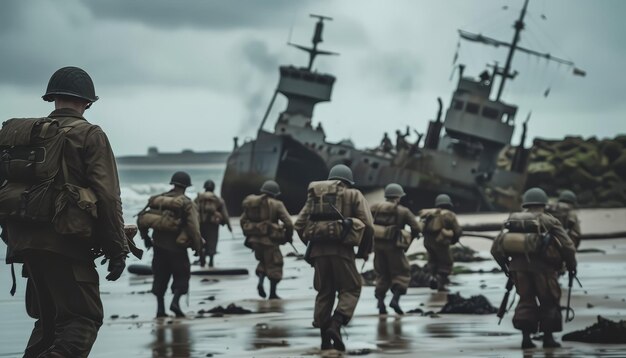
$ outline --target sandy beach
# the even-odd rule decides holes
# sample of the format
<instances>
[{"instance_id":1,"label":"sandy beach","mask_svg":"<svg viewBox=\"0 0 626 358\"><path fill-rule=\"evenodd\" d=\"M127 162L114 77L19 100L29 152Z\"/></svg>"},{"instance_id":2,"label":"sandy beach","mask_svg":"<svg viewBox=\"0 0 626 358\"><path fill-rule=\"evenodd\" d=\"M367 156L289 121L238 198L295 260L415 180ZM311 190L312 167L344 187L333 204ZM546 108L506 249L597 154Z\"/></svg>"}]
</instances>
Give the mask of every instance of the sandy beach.
<instances>
[{"instance_id":1,"label":"sandy beach","mask_svg":"<svg viewBox=\"0 0 626 358\"><path fill-rule=\"evenodd\" d=\"M251 273L247 276L192 276L189 299L183 298L183 308L189 318L155 320L156 299L150 294L151 277L133 275L126 272L118 282L101 281L102 297L105 309L105 321L90 357L244 357L339 356L335 351L320 352L318 330L311 326L315 292L312 287L313 269L304 262L293 257L285 257L284 279L279 286L279 294L284 299L271 301L258 299L256 292L255 261L252 253L242 245L241 230L236 226L234 237L223 230L216 258L216 266L223 268L246 268ZM564 348L552 350L535 349L523 352L518 349L521 337L511 324L511 311L498 326L496 315L465 315L443 314L427 317L416 314L378 316L373 288L364 286L354 319L344 332L348 355L363 355L371 357L399 356L482 357L626 357L626 345L605 345L564 342ZM581 249L597 249L599 252L579 253L579 276L584 288L575 287L571 297L576 314L574 321L564 325L564 333L581 329L594 323L598 314L614 320L626 319L626 239L582 241ZM33 323L24 310L25 281L19 277L16 297L10 297L10 265L0 267L0 308L3 328L0 335L0 357L20 357ZM452 292L459 292L465 297L481 294L487 297L493 306L498 306L503 295L506 278L502 273L452 275ZM626 231L626 209L582 210L580 214L584 233ZM416 308L437 312L446 303L446 294L432 291L427 288L411 288L401 302L405 311ZM251 310L253 314L198 318L199 311L232 303ZM507 214L477 214L460 216L461 223L500 222ZM478 251L481 257L489 257L490 240L465 237L461 243ZM476 270L496 268L495 262L489 261L457 264ZM412 244L410 252L425 251L421 242ZM564 288L562 305L565 305L567 281L564 277L561 281ZM150 264L152 253L148 252L141 263ZM288 244L282 247L284 255L294 251ZM295 247L304 253L304 246L296 239ZM371 260L365 264L365 270L373 268ZM139 262L129 259L129 264Z\"/></svg>"}]
</instances>

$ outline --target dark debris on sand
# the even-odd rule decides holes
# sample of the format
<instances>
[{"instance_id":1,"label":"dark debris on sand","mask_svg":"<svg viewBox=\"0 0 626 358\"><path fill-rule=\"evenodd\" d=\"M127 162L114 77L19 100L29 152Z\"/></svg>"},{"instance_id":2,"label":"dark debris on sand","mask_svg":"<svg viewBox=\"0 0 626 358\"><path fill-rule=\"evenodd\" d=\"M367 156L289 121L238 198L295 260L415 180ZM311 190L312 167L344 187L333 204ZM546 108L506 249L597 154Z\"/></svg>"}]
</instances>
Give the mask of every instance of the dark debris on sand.
<instances>
[{"instance_id":1,"label":"dark debris on sand","mask_svg":"<svg viewBox=\"0 0 626 358\"><path fill-rule=\"evenodd\" d=\"M566 334L562 337L563 341L575 341L589 343L618 344L626 344L626 321L622 320L618 322L613 321L600 316L597 317L598 322L582 330L571 332Z\"/></svg>"},{"instance_id":2,"label":"dark debris on sand","mask_svg":"<svg viewBox=\"0 0 626 358\"><path fill-rule=\"evenodd\" d=\"M206 314L211 314L212 317L220 317L226 314L249 314L253 313L252 311L241 307L231 303L225 308L221 306L218 306L211 309L207 310L202 309L198 311L198 316L202 316Z\"/></svg>"},{"instance_id":3,"label":"dark debris on sand","mask_svg":"<svg viewBox=\"0 0 626 358\"><path fill-rule=\"evenodd\" d=\"M485 296L481 295L472 296L467 299L462 297L459 293L447 295L447 303L444 305L439 313L471 314L493 314L497 312L496 308L492 306L488 299Z\"/></svg>"},{"instance_id":4,"label":"dark debris on sand","mask_svg":"<svg viewBox=\"0 0 626 358\"><path fill-rule=\"evenodd\" d=\"M466 262L464 263L473 262L478 262L491 260L489 258L485 258L477 256L478 252L468 247L456 246L452 246L450 249L452 257L454 262ZM425 252L418 252L406 256L410 261L417 260L421 260L428 261L428 254Z\"/></svg>"},{"instance_id":5,"label":"dark debris on sand","mask_svg":"<svg viewBox=\"0 0 626 358\"><path fill-rule=\"evenodd\" d=\"M431 276L429 271L425 267L423 268L416 264L411 264L410 268L411 278L409 285L409 287L429 287ZM370 270L360 273L364 281L364 285L369 286L375 286L376 274L374 270Z\"/></svg>"}]
</instances>

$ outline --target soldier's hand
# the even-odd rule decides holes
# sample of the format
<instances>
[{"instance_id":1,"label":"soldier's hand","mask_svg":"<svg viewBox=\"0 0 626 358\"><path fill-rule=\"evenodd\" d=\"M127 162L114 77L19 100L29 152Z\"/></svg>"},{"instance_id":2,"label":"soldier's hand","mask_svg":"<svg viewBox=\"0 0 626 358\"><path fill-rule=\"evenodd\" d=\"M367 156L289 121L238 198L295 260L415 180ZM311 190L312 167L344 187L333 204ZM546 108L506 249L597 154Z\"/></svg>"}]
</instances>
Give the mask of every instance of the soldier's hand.
<instances>
[{"instance_id":1,"label":"soldier's hand","mask_svg":"<svg viewBox=\"0 0 626 358\"><path fill-rule=\"evenodd\" d=\"M148 234L146 233L141 233L141 236L143 240L147 251L153 246L152 244L152 240Z\"/></svg>"},{"instance_id":2,"label":"soldier's hand","mask_svg":"<svg viewBox=\"0 0 626 358\"><path fill-rule=\"evenodd\" d=\"M571 280L572 280L576 277L577 273L578 272L574 269L568 271L570 281Z\"/></svg>"},{"instance_id":3,"label":"soldier's hand","mask_svg":"<svg viewBox=\"0 0 626 358\"><path fill-rule=\"evenodd\" d=\"M125 259L126 259L125 255L117 257L109 260L108 270L109 274L106 277L107 280L112 281L116 281L122 274L125 268Z\"/></svg>"}]
</instances>

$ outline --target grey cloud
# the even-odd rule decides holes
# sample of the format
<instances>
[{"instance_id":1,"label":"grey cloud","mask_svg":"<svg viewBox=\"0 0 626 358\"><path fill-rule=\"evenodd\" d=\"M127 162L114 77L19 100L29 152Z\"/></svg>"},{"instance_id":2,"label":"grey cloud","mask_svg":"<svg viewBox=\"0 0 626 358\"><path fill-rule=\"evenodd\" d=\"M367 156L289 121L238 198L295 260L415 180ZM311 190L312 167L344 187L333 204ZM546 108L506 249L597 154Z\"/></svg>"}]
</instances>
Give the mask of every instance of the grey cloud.
<instances>
[{"instance_id":1,"label":"grey cloud","mask_svg":"<svg viewBox=\"0 0 626 358\"><path fill-rule=\"evenodd\" d=\"M214 0L187 0L183 2L168 0L117 0L99 1L81 0L93 13L97 17L139 22L152 27L167 27L171 28L184 27L211 28L262 27L272 27L288 25L292 21L291 16L296 10L305 6L310 1L274 0L255 1L237 0L220 1Z\"/></svg>"},{"instance_id":2,"label":"grey cloud","mask_svg":"<svg viewBox=\"0 0 626 358\"><path fill-rule=\"evenodd\" d=\"M372 74L372 79L375 85L384 87L388 91L404 96L408 96L414 91L418 89L418 84L416 81L419 75L420 69L420 61L410 54L392 53L384 53L376 55L364 62L361 66L361 70L365 73Z\"/></svg>"}]
</instances>

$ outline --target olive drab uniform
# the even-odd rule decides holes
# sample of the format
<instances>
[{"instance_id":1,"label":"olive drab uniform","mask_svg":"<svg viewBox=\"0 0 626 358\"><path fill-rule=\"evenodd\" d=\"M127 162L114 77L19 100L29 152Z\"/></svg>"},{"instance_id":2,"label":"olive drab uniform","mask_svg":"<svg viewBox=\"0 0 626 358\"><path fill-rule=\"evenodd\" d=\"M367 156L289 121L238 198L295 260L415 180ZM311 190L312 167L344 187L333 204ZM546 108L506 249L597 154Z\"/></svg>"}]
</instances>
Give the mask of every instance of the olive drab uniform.
<instances>
[{"instance_id":1,"label":"olive drab uniform","mask_svg":"<svg viewBox=\"0 0 626 358\"><path fill-rule=\"evenodd\" d=\"M351 319L359 299L362 285L362 279L356 267L355 258L366 258L372 250L373 222L369 205L360 191L350 188L340 180L326 180L309 184L307 201L299 215L295 227L303 243L307 244L307 259L315 269L314 280L314 288L318 292L315 303L313 325L323 330L331 324L331 320L340 320L342 325L347 324ZM336 295L338 301L333 315L333 309ZM355 246L359 248L355 257Z\"/></svg>"},{"instance_id":2,"label":"olive drab uniform","mask_svg":"<svg viewBox=\"0 0 626 358\"><path fill-rule=\"evenodd\" d=\"M195 203L198 209L200 229L201 236L205 241L205 254L211 257L215 255L218 240L219 228L220 225L227 225L230 229L230 219L224 201L211 191L207 191L202 193L199 193L195 200Z\"/></svg>"},{"instance_id":3,"label":"olive drab uniform","mask_svg":"<svg viewBox=\"0 0 626 358\"><path fill-rule=\"evenodd\" d=\"M435 209L423 209L419 214L421 218L424 222L423 226L424 244L428 254L428 265L432 275L437 277L438 288L443 289L448 280L448 276L452 273L453 261L449 247L459 241L462 231L461 227L458 222L456 216L452 211L441 208Z\"/></svg>"},{"instance_id":4,"label":"olive drab uniform","mask_svg":"<svg viewBox=\"0 0 626 358\"><path fill-rule=\"evenodd\" d=\"M514 327L524 332L533 333L538 330L549 333L562 331L562 317L560 304L561 290L558 281L559 274L564 262L569 271L576 271L575 246L557 219L541 211L528 210L521 213L513 213L504 225L509 229L497 237L492 246L491 252L496 261L503 267L507 266L520 298L513 319Z\"/></svg>"},{"instance_id":5,"label":"olive drab uniform","mask_svg":"<svg viewBox=\"0 0 626 358\"><path fill-rule=\"evenodd\" d=\"M245 245L254 250L255 257L258 261L256 272L257 276L262 277L266 277L272 282L276 283L282 280L283 274L283 257L280 249L280 245L290 242L293 235L293 223L284 205L280 200L273 198L266 194L259 195L250 195L244 199L243 204L244 209L240 221L243 232L246 237Z\"/></svg>"},{"instance_id":6,"label":"olive drab uniform","mask_svg":"<svg viewBox=\"0 0 626 358\"><path fill-rule=\"evenodd\" d=\"M58 221L36 222L3 218L3 238L8 245L6 263L24 263L24 275L28 277L26 292L26 309L28 314L36 320L24 357L38 357L44 350L53 349L69 357L87 357L96 338L103 319L103 310L99 289L99 277L94 264L95 255L101 252L109 259L125 258L129 250L124 231L119 184L115 159L107 137L100 127L88 123L80 113L72 109L57 109L48 116L62 126L72 126L66 133L62 154L65 163L62 171L65 185L56 201L64 204L56 208L58 213L71 212L77 220L71 228L71 219L61 228ZM76 206L64 199L65 190L72 191L79 198L77 202L90 212L87 216ZM69 235L58 232L73 232L82 234ZM86 192L91 199L83 202Z\"/></svg>"},{"instance_id":7,"label":"olive drab uniform","mask_svg":"<svg viewBox=\"0 0 626 358\"><path fill-rule=\"evenodd\" d=\"M581 239L581 233L580 222L577 215L575 210L574 205L566 202L559 202L555 204L548 206L548 213L550 214L558 219L577 249L580 245Z\"/></svg>"},{"instance_id":8,"label":"olive drab uniform","mask_svg":"<svg viewBox=\"0 0 626 358\"><path fill-rule=\"evenodd\" d=\"M413 239L418 237L421 231L420 225L411 211L407 208L391 201L371 205L374 225L374 268L377 274L375 296L380 299L385 297L387 291L391 289L392 293L405 294L410 280L410 266L405 253ZM410 226L410 232L405 230L406 226Z\"/></svg>"},{"instance_id":9,"label":"olive drab uniform","mask_svg":"<svg viewBox=\"0 0 626 358\"><path fill-rule=\"evenodd\" d=\"M190 264L187 249L192 248L197 255L201 255L203 245L199 227L197 210L192 200L183 194L173 190L150 198L147 208L138 215L138 227L142 237L147 237L149 229L152 229L152 244L154 248L152 267L154 278L152 288L152 293L159 298L166 293L170 277L174 278L170 289L174 294L183 295L189 292Z\"/></svg>"}]
</instances>

